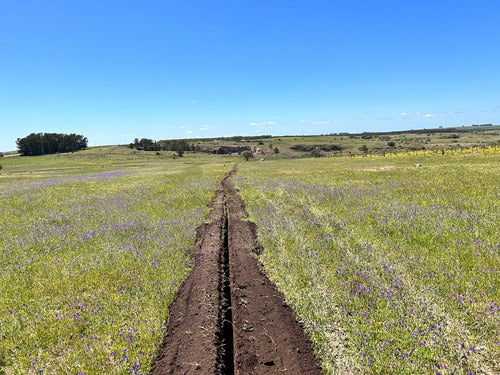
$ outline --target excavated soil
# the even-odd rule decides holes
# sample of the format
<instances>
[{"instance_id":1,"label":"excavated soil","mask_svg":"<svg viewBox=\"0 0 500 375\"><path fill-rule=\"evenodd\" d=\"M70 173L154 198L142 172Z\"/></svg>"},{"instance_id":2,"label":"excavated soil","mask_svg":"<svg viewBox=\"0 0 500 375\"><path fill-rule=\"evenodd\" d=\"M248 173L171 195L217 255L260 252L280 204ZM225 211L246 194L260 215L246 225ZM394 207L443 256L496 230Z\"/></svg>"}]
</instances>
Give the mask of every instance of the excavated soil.
<instances>
[{"instance_id":1,"label":"excavated soil","mask_svg":"<svg viewBox=\"0 0 500 375\"><path fill-rule=\"evenodd\" d=\"M191 274L182 286L175 302L171 307L167 334L150 374L272 374L277 373L300 374L321 374L321 369L314 357L311 343L289 307L285 303L282 295L261 271L257 262L251 254L259 252L255 223L245 220L247 216L243 202L231 182L231 177L236 171L236 165L217 186L216 193L210 205L211 209L206 222L198 228L196 242L190 251L195 263Z\"/></svg>"}]
</instances>

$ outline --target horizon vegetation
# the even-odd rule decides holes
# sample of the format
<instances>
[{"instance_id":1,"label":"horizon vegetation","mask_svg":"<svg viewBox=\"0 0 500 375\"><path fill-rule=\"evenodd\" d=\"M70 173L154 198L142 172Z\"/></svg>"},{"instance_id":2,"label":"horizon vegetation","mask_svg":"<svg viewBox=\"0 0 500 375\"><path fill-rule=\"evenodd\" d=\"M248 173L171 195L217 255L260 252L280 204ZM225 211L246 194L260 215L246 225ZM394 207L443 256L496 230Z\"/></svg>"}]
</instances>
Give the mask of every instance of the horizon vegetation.
<instances>
[{"instance_id":1,"label":"horizon vegetation","mask_svg":"<svg viewBox=\"0 0 500 375\"><path fill-rule=\"evenodd\" d=\"M226 145L236 145L249 148L253 145L262 149L265 154L280 153L279 148L283 150L281 157L301 155L314 150L322 152L322 156L329 155L342 156L360 153L370 153L379 154L421 150L436 151L444 148L451 149L460 149L474 147L500 147L500 125L484 124L470 126L379 132L347 133L334 133L326 135L310 135L306 136L292 135L275 136L267 135L197 138L187 139L155 140L144 138L140 139L136 138L127 147L141 151L173 151L182 156L184 152L208 153L217 153L217 148ZM50 144L55 142L41 138L47 138L58 134L44 133L30 135L21 139L22 144L36 143L36 147L46 150L42 153L56 153L58 148ZM96 146L89 148L110 147L108 146ZM4 154L16 154L12 151ZM47 152L50 149L56 150L53 152ZM86 143L84 147L78 149L87 148ZM277 147L279 152L274 152Z\"/></svg>"}]
</instances>

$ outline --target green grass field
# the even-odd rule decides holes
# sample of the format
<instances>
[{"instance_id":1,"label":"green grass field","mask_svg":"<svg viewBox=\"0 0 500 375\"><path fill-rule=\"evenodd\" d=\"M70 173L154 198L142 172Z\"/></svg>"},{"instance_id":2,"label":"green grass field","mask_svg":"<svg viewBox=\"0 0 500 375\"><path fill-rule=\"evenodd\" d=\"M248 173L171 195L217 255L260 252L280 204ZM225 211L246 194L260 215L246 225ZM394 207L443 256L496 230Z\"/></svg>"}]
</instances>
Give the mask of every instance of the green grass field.
<instances>
[{"instance_id":1,"label":"green grass field","mask_svg":"<svg viewBox=\"0 0 500 375\"><path fill-rule=\"evenodd\" d=\"M406 153L410 151L423 150L430 152L440 152L443 148L448 152L465 153L474 151L480 151L484 148L489 147L500 150L500 125L493 126L470 126L453 128L433 129L383 133L339 134L307 136L266 136L262 138L253 137L247 138L241 137L237 139L201 139L193 141L195 144L215 147L225 144L232 145L260 147L266 154L266 159L280 159L292 156L303 156L308 154L295 149L299 145L308 148L317 147L327 149L324 155L347 156L363 153L375 154L394 153ZM333 145L338 146L342 151L328 151L328 147ZM276 155L272 150L277 147L280 153ZM365 147L365 151L361 150Z\"/></svg>"},{"instance_id":2,"label":"green grass field","mask_svg":"<svg viewBox=\"0 0 500 375\"><path fill-rule=\"evenodd\" d=\"M169 306L175 297L177 289L189 272L192 263L187 253L195 238L195 230L203 220L216 183L229 168L220 160L185 159L181 161L134 155L117 148L90 150L73 154L23 158L17 157L5 158L0 176L0 347L0 374L103 374L146 373L163 338Z\"/></svg>"},{"instance_id":3,"label":"green grass field","mask_svg":"<svg viewBox=\"0 0 500 375\"><path fill-rule=\"evenodd\" d=\"M241 157L186 154L184 158L172 159L172 155L141 152L123 147L105 147L70 154L3 158L0 173L0 374L146 374L165 333L168 308L192 264L187 253L194 240L196 227L203 221L217 181L238 161L239 169L234 180L247 205L251 220L257 223L264 252L258 257L269 277L279 286L311 336L325 374L367 373L372 374L500 374L500 154L492 147L476 152L416 153L381 156L289 159L244 162Z\"/></svg>"},{"instance_id":4,"label":"green grass field","mask_svg":"<svg viewBox=\"0 0 500 375\"><path fill-rule=\"evenodd\" d=\"M259 258L271 279L280 287L311 335L326 373L461 374L500 374L500 153L485 154L312 159L244 163L240 165L237 182L252 220L259 225L259 238L265 250Z\"/></svg>"}]
</instances>

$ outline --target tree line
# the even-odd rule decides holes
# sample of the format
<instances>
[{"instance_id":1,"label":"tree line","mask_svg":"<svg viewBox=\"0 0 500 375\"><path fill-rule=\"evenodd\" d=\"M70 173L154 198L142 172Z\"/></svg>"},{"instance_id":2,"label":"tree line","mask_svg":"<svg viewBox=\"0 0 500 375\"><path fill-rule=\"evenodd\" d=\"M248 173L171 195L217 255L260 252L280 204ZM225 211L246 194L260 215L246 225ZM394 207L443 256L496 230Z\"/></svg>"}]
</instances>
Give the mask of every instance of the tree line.
<instances>
[{"instance_id":1,"label":"tree line","mask_svg":"<svg viewBox=\"0 0 500 375\"><path fill-rule=\"evenodd\" d=\"M86 149L88 142L87 138L81 135L73 134L45 133L33 133L23 138L18 138L16 142L19 153L25 156L30 156L50 154L70 152Z\"/></svg>"},{"instance_id":2,"label":"tree line","mask_svg":"<svg viewBox=\"0 0 500 375\"><path fill-rule=\"evenodd\" d=\"M195 147L194 144L189 144L185 139L177 140L164 140L156 141L146 138L139 139L135 138L134 142L129 144L129 148L134 148L139 150L150 151L173 151L177 152L179 156L182 156L185 151L195 151Z\"/></svg>"}]
</instances>

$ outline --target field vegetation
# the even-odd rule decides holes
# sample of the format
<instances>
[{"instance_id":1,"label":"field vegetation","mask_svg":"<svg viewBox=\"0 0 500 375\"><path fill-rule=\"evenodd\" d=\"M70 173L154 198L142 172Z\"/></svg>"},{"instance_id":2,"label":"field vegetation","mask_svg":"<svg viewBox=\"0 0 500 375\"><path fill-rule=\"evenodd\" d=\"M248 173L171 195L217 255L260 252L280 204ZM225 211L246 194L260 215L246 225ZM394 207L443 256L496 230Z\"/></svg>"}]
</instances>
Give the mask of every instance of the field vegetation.
<instances>
[{"instance_id":1,"label":"field vegetation","mask_svg":"<svg viewBox=\"0 0 500 375\"><path fill-rule=\"evenodd\" d=\"M404 134L393 134L393 147L384 135L341 135L250 139L254 144L271 152L256 158L188 152L175 160L176 151L149 151L113 146L90 149L68 154L2 158L0 185L0 374L102 374L147 373L165 334L168 309L193 263L187 253L195 238L195 230L204 219L217 183L236 161L241 163L234 180L244 199L252 221L257 223L263 252L257 256L267 274L278 285L311 336L325 373L462 374L500 374L500 152L498 129L460 132L461 148L436 138L455 133L431 133L431 145L423 149L402 148L392 152L373 152L376 142L396 150ZM323 158L309 157L313 151ZM332 146L340 143L341 152Z\"/></svg>"},{"instance_id":2,"label":"field vegetation","mask_svg":"<svg viewBox=\"0 0 500 375\"><path fill-rule=\"evenodd\" d=\"M5 158L0 176L0 374L103 374L146 373L163 339L168 310L179 286L191 269L191 261L187 252L196 237L195 230L203 221L217 182L228 169L221 157L217 160L187 157L181 162L166 156L138 154L124 147L111 147L82 151L74 154Z\"/></svg>"},{"instance_id":3,"label":"field vegetation","mask_svg":"<svg viewBox=\"0 0 500 375\"><path fill-rule=\"evenodd\" d=\"M188 140L192 145L192 149L198 152L215 152L223 146L248 147L254 150L258 149L258 154L263 156L267 159L280 159L294 157L305 157L375 155L381 155L414 152L427 153L465 153L482 152L483 149L492 148L500 150L500 125L476 125L451 128L440 128L387 132L341 133L336 133L325 135L303 136L280 136L242 137L195 139ZM277 147L279 152L274 152Z\"/></svg>"},{"instance_id":4,"label":"field vegetation","mask_svg":"<svg viewBox=\"0 0 500 375\"><path fill-rule=\"evenodd\" d=\"M409 155L285 160L241 163L236 180L252 220L259 224L258 236L264 250L258 257L265 271L284 293L311 335L326 374L364 373L423 374L500 374L500 172L500 154L491 149L486 153Z\"/></svg>"}]
</instances>

